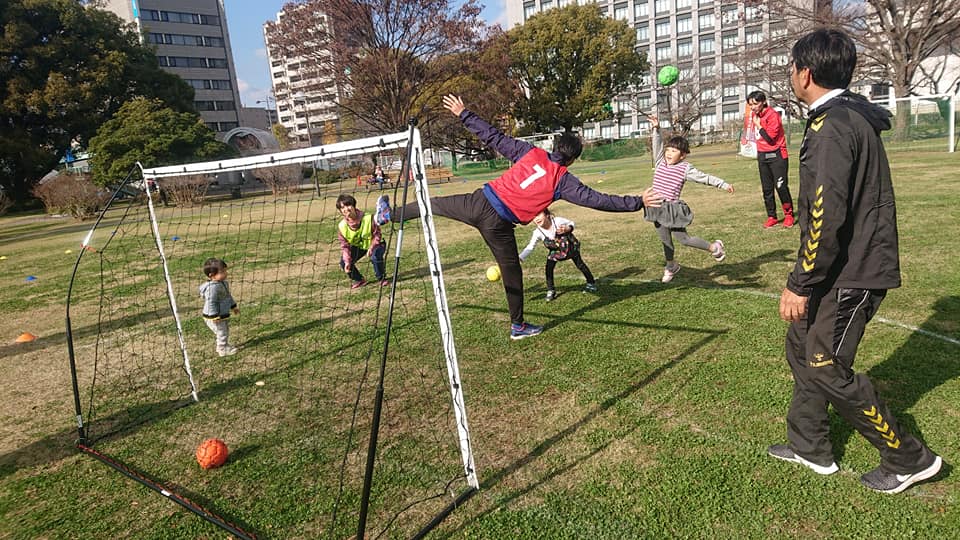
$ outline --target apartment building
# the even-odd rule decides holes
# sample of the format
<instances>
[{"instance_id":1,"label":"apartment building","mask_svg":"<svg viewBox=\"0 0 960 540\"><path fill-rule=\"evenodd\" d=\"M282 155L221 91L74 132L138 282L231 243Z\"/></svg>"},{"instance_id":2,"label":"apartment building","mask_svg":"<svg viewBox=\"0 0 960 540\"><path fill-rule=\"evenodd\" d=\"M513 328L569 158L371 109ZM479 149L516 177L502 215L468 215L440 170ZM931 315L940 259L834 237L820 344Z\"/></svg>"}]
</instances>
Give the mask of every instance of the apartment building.
<instances>
[{"instance_id":1,"label":"apartment building","mask_svg":"<svg viewBox=\"0 0 960 540\"><path fill-rule=\"evenodd\" d=\"M105 0L103 8L116 14L123 20L136 24L145 42L155 47L160 65L163 69L179 76L195 89L195 108L209 128L216 132L221 139L225 133L239 126L241 105L223 1L219 0Z\"/></svg>"},{"instance_id":2,"label":"apartment building","mask_svg":"<svg viewBox=\"0 0 960 540\"><path fill-rule=\"evenodd\" d=\"M775 105L779 94L789 92L788 77L789 50L787 46L770 48L788 33L788 22L782 14L773 13L764 0L598 0L593 2L610 17L626 21L635 31L638 50L646 52L652 75L667 64L679 67L681 77L675 86L666 89L657 87L655 76L648 77L643 85L627 95L618 96L611 105L619 118L582 126L584 139L621 138L648 131L649 125L643 113L657 111L664 120L672 114L688 119L693 131L709 132L725 127L733 129L741 123L747 93L758 88L766 90ZM506 0L507 27L511 28L548 9L566 6L576 0ZM801 9L813 10L816 3L830 0L794 0Z\"/></svg>"},{"instance_id":3,"label":"apartment building","mask_svg":"<svg viewBox=\"0 0 960 540\"><path fill-rule=\"evenodd\" d=\"M323 75L325 71L321 61L323 50L304 51L305 56L289 56L285 53L276 36L282 27L285 18L295 16L292 10L305 9L304 5L287 4L277 15L276 20L263 25L264 36L271 73L272 86L277 108L278 120L301 145L318 145L339 142L342 137L340 120L337 105L338 90L335 82L331 77ZM327 19L321 14L315 14L310 17L316 25L324 25Z\"/></svg>"}]
</instances>

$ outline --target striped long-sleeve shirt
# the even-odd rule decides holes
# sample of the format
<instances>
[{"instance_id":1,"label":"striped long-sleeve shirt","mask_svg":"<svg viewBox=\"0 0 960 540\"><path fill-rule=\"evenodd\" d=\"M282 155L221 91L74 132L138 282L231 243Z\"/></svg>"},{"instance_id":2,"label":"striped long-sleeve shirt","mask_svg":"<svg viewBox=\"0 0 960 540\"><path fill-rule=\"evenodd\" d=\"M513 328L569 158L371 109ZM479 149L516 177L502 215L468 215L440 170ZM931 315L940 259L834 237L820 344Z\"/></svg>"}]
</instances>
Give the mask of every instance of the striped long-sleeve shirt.
<instances>
[{"instance_id":1,"label":"striped long-sleeve shirt","mask_svg":"<svg viewBox=\"0 0 960 540\"><path fill-rule=\"evenodd\" d=\"M656 158L656 168L654 174L653 189L668 201L680 201L680 195L686 181L691 180L695 182L716 187L723 190L727 189L729 184L721 179L698 170L691 164L684 160L672 165L668 164L664 156L665 150L659 129L655 128L652 133L652 145L654 154Z\"/></svg>"}]
</instances>

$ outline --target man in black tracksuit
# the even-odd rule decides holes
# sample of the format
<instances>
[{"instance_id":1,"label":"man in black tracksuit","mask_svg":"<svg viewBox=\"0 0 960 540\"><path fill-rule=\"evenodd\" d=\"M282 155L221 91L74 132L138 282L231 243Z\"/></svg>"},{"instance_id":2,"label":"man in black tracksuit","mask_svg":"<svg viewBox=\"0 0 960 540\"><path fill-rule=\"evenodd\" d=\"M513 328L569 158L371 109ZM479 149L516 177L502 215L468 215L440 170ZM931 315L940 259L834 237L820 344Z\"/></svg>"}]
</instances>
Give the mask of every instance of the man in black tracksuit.
<instances>
[{"instance_id":1,"label":"man in black tracksuit","mask_svg":"<svg viewBox=\"0 0 960 540\"><path fill-rule=\"evenodd\" d=\"M798 201L801 247L780 301L780 317L791 323L786 338L786 356L794 378L793 395L787 417L787 445L772 445L767 452L773 457L802 464L822 475L836 472L829 432L828 403L880 452L880 466L860 477L863 485L878 492L897 493L938 473L943 461L921 442L903 430L878 395L868 376L853 371L853 362L867 323L875 314L888 289L900 286L896 213L890 170L879 132L890 128L889 113L847 90L857 60L853 42L841 31L820 29L801 38L792 50L791 81L795 93L810 109L800 153L800 183Z\"/></svg>"}]
</instances>

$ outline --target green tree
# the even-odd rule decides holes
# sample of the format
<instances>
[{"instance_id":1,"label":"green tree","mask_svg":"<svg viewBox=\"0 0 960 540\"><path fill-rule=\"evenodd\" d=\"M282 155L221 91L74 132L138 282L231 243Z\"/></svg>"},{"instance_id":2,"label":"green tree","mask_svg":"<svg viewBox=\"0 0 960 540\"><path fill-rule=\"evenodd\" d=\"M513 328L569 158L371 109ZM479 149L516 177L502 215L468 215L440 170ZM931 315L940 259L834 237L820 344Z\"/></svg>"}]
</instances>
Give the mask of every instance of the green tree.
<instances>
[{"instance_id":1,"label":"green tree","mask_svg":"<svg viewBox=\"0 0 960 540\"><path fill-rule=\"evenodd\" d=\"M121 181L138 160L146 168L177 164L192 161L200 161L234 156L236 152L230 147L216 140L214 132L208 129L196 112L177 112L164 106L160 99L135 98L123 105L115 116L101 126L96 135L90 140L91 166L94 182L99 185L111 185Z\"/></svg>"},{"instance_id":2,"label":"green tree","mask_svg":"<svg viewBox=\"0 0 960 540\"><path fill-rule=\"evenodd\" d=\"M635 51L635 33L625 21L614 20L603 15L593 3L548 10L532 17L527 23L508 32L511 42L511 70L526 89L528 98L518 101L515 116L541 131L562 127L567 131L588 122L612 117L612 112L603 109L614 97L639 84L649 68L645 54Z\"/></svg>"},{"instance_id":3,"label":"green tree","mask_svg":"<svg viewBox=\"0 0 960 540\"><path fill-rule=\"evenodd\" d=\"M158 97L169 106L181 111L193 110L193 89L180 78L160 70L153 50L140 44L137 34L112 13L84 6L75 0L5 0L0 3L0 149L0 183L19 203L29 198L32 186L57 164L73 139L84 142L132 96Z\"/></svg>"}]
</instances>

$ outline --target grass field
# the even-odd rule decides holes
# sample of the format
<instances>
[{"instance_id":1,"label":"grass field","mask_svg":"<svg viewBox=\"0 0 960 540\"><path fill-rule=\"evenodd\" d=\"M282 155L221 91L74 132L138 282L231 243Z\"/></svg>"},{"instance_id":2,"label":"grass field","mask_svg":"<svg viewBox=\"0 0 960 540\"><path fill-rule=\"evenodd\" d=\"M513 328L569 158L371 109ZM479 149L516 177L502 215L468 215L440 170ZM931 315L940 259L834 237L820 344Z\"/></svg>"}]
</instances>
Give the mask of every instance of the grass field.
<instances>
[{"instance_id":1,"label":"grass field","mask_svg":"<svg viewBox=\"0 0 960 540\"><path fill-rule=\"evenodd\" d=\"M683 192L696 217L689 233L726 242L728 258L719 265L706 253L679 246L676 255L683 268L671 284L661 285L662 252L652 226L638 214L609 214L557 202L554 213L575 220L584 258L598 278L600 295L581 294L582 278L571 264L557 265L558 300L544 302L543 247L524 265L527 319L547 326L544 335L517 342L508 340L508 317L501 287L483 278L492 258L473 228L439 218L439 236L481 490L431 534L431 538L960 538L960 483L952 473L960 455L960 268L954 260L960 157L942 152L890 152L898 203L903 287L889 294L861 344L856 367L868 373L903 425L945 458L946 466L936 479L894 496L873 493L859 485L859 476L877 466L878 453L836 416L831 434L841 472L827 478L765 456L766 446L785 441L784 417L793 386L782 348L786 326L777 316L777 300L799 245L799 229L762 230L763 209L755 161L734 157L728 149L695 148L691 163L736 185L735 195L692 183ZM0 538L222 538L227 534L73 449L76 431L64 331L64 298L79 243L91 225L38 214L0 217L0 306L3 316L0 350L5 376L0 385ZM322 533L301 517L312 512L307 493L289 489L280 472L257 467L253 449L203 481L215 487L248 478L253 497L243 517L253 530L268 538L315 538ZM572 170L591 188L614 193L638 193L651 183L649 156L576 164ZM434 196L472 191L491 175L475 174L432 187ZM166 439L145 437L148 452L186 463L193 458ZM74 309L74 327L89 326L95 298L81 297ZM399 339L420 343L416 319L430 312L410 304L411 322ZM224 385L217 397L241 411L246 394ZM24 330L40 336L33 344L13 343ZM188 336L207 336L195 319L187 327ZM532 230L521 226L517 243L525 245ZM791 184L796 194L796 159L791 161ZM200 357L197 368L207 375L212 369ZM269 410L250 413L272 423Z\"/></svg>"}]
</instances>

